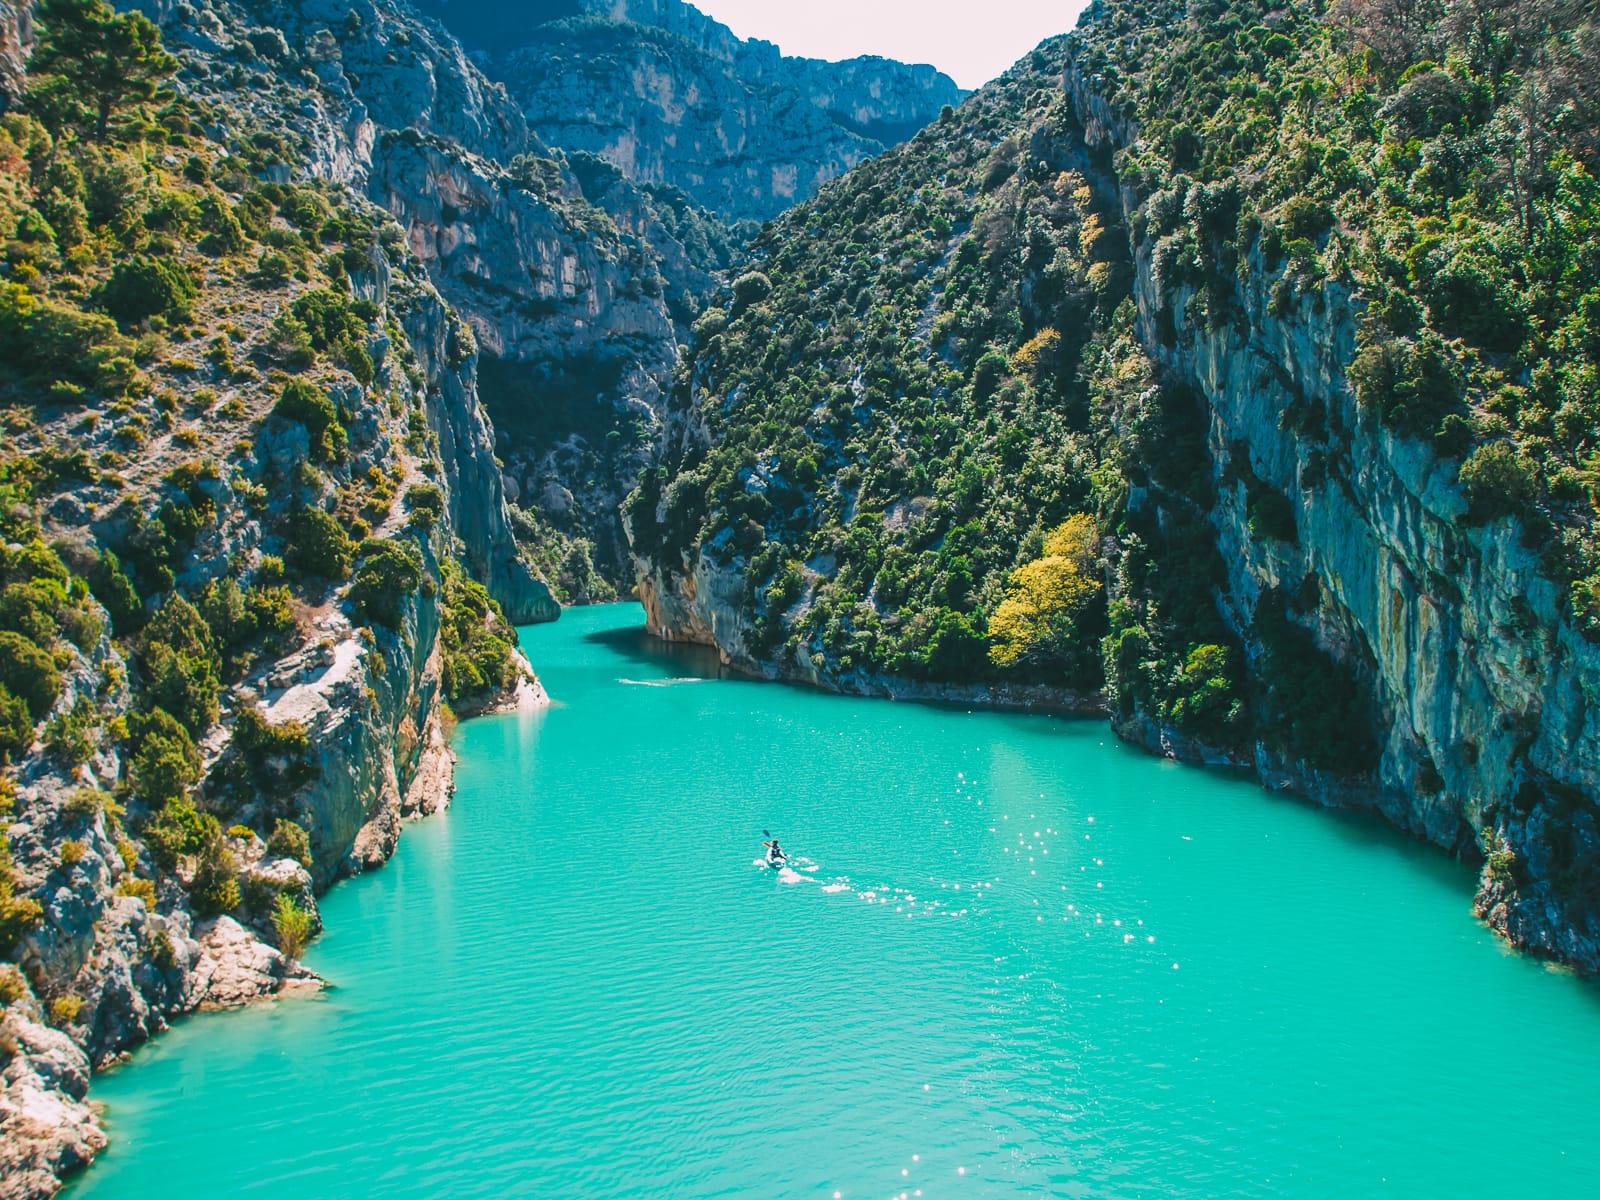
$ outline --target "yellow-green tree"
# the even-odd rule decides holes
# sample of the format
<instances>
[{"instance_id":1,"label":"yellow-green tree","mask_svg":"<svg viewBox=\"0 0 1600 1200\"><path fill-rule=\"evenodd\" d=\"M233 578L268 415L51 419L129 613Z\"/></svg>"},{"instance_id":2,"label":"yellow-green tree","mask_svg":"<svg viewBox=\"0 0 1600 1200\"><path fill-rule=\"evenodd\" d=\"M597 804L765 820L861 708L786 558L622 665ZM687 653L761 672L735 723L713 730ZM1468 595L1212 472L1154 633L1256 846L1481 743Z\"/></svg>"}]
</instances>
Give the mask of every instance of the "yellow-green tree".
<instances>
[{"instance_id":1,"label":"yellow-green tree","mask_svg":"<svg viewBox=\"0 0 1600 1200\"><path fill-rule=\"evenodd\" d=\"M989 620L990 660L1001 668L1061 658L1071 649L1080 619L1101 595L1103 584L1098 574L1098 539L1093 517L1077 513L1047 535L1041 557L1016 569L1008 580L1005 597Z\"/></svg>"}]
</instances>

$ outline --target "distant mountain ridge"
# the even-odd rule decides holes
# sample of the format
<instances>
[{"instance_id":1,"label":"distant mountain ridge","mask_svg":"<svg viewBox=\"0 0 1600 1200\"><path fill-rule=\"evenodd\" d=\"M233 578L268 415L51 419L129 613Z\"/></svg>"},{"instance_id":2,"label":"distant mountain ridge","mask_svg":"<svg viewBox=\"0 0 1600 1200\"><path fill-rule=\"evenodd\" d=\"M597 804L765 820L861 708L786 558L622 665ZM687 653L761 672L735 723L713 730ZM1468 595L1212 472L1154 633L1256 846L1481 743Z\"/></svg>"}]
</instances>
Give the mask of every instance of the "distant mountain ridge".
<instances>
[{"instance_id":1,"label":"distant mountain ridge","mask_svg":"<svg viewBox=\"0 0 1600 1200\"><path fill-rule=\"evenodd\" d=\"M675 186L726 219L766 219L814 194L817 187L915 133L967 94L937 68L868 56L837 63L785 56L774 43L744 38L683 0L585 0L527 5L510 11L475 0L419 0L418 7L464 39L490 75L503 81L528 118L530 129L549 145L605 157L638 183Z\"/></svg>"}]
</instances>

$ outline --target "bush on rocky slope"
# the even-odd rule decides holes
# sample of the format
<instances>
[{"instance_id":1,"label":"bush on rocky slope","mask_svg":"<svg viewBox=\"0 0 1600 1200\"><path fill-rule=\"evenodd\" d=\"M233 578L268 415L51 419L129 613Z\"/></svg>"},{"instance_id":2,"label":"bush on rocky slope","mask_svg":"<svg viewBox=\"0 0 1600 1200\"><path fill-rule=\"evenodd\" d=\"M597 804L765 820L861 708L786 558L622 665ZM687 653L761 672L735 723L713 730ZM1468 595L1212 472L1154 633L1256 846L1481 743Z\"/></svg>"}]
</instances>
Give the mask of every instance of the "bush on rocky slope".
<instances>
[{"instance_id":1,"label":"bush on rocky slope","mask_svg":"<svg viewBox=\"0 0 1600 1200\"><path fill-rule=\"evenodd\" d=\"M431 371L471 368L410 340L454 323L372 206L343 187L282 181L293 149L249 112L173 87L175 64L147 22L95 0L50 0L39 7L38 47L20 104L0 118L0 763L8 806L14 790L19 812L0 849L0 953L21 955L42 994L71 994L80 999L60 1020L98 1057L112 1054L196 998L177 990L200 953L189 920L231 914L265 933L286 891L315 918L304 866L313 862L311 829L333 861L317 865L329 880L357 830L330 830L299 806L322 777L321 756L358 748L315 746L303 721L258 706L335 663L334 638L383 664L365 675L396 694L353 688L350 700L403 779L418 754L415 731L431 714L394 711L393 726L411 731L382 745L384 706L432 705L433 683L426 679L442 560L455 570L449 478L430 416L440 410ZM97 972L105 954L148 960L138 995L108 1024ZM74 902L97 914L88 958L61 942L62 871ZM486 687L516 674L508 641L474 651ZM147 915L132 934L114 897L138 897ZM434 518L409 527L397 501L403 489ZM416 682L386 682L416 659ZM451 382L475 406L471 377Z\"/></svg>"}]
</instances>

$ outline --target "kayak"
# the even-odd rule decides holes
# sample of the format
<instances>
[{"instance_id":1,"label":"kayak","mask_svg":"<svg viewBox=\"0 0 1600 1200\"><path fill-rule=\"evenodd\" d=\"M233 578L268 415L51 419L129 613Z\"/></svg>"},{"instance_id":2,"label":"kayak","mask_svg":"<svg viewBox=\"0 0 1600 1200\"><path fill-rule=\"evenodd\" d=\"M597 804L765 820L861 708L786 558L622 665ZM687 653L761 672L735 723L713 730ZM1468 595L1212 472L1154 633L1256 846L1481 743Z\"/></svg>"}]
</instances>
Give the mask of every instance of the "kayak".
<instances>
[{"instance_id":1,"label":"kayak","mask_svg":"<svg viewBox=\"0 0 1600 1200\"><path fill-rule=\"evenodd\" d=\"M775 855L769 850L765 856L765 862L767 866L777 869L781 869L787 865L787 856L781 852Z\"/></svg>"}]
</instances>

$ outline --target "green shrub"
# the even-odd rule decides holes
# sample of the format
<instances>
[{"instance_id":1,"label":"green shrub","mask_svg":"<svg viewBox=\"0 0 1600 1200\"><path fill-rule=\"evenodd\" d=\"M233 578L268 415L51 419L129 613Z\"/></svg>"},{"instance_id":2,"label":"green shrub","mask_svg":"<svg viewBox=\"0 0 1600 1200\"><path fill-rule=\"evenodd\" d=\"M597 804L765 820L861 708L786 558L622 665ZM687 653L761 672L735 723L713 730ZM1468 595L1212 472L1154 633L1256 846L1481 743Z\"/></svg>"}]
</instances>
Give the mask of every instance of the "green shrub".
<instances>
[{"instance_id":1,"label":"green shrub","mask_svg":"<svg viewBox=\"0 0 1600 1200\"><path fill-rule=\"evenodd\" d=\"M423 562L421 553L415 543L408 540L367 539L359 548L360 560L348 595L364 618L397 630L403 619L402 606L404 599L416 591L423 578Z\"/></svg>"},{"instance_id":2,"label":"green shrub","mask_svg":"<svg viewBox=\"0 0 1600 1200\"><path fill-rule=\"evenodd\" d=\"M442 685L447 699L453 702L510 686L516 681L519 669L515 647L515 634L498 606L482 586L467 578L453 563L446 568L441 643L443 662Z\"/></svg>"},{"instance_id":3,"label":"green shrub","mask_svg":"<svg viewBox=\"0 0 1600 1200\"><path fill-rule=\"evenodd\" d=\"M272 832L267 841L268 852L276 857L293 859L309 869L312 864L312 851L309 834L303 826L294 821L281 818L276 821Z\"/></svg>"},{"instance_id":4,"label":"green shrub","mask_svg":"<svg viewBox=\"0 0 1600 1200\"><path fill-rule=\"evenodd\" d=\"M26 703L30 717L35 722L41 720L55 704L61 689L61 676L50 654L20 634L10 631L0 631L0 687Z\"/></svg>"},{"instance_id":5,"label":"green shrub","mask_svg":"<svg viewBox=\"0 0 1600 1200\"><path fill-rule=\"evenodd\" d=\"M16 895L16 882L9 838L0 831L0 955L9 955L19 941L37 925L42 916L42 907L30 897Z\"/></svg>"},{"instance_id":6,"label":"green shrub","mask_svg":"<svg viewBox=\"0 0 1600 1200\"><path fill-rule=\"evenodd\" d=\"M28 994L27 984L19 969L9 964L2 964L0 968L0 1007L6 1007L14 1004Z\"/></svg>"},{"instance_id":7,"label":"green shrub","mask_svg":"<svg viewBox=\"0 0 1600 1200\"><path fill-rule=\"evenodd\" d=\"M735 303L741 308L760 303L772 293L772 280L765 274L759 271L751 271L739 276L732 285L732 292Z\"/></svg>"},{"instance_id":8,"label":"green shrub","mask_svg":"<svg viewBox=\"0 0 1600 1200\"><path fill-rule=\"evenodd\" d=\"M341 581L348 576L356 547L337 519L320 509L308 508L297 514L291 524L291 538L284 555L288 564L301 573Z\"/></svg>"},{"instance_id":9,"label":"green shrub","mask_svg":"<svg viewBox=\"0 0 1600 1200\"><path fill-rule=\"evenodd\" d=\"M286 383L272 414L286 420L297 421L306 427L310 440L312 460L316 462L342 462L347 446L347 435L333 401L323 390L304 380L294 379Z\"/></svg>"},{"instance_id":10,"label":"green shrub","mask_svg":"<svg viewBox=\"0 0 1600 1200\"><path fill-rule=\"evenodd\" d=\"M304 952L311 938L313 926L310 913L300 906L296 899L286 894L279 893L272 912L272 919L280 951L289 959L299 959Z\"/></svg>"},{"instance_id":11,"label":"green shrub","mask_svg":"<svg viewBox=\"0 0 1600 1200\"><path fill-rule=\"evenodd\" d=\"M404 495L403 502L410 514L410 523L417 528L431 529L444 513L444 498L442 490L434 484L422 484L409 487Z\"/></svg>"},{"instance_id":12,"label":"green shrub","mask_svg":"<svg viewBox=\"0 0 1600 1200\"><path fill-rule=\"evenodd\" d=\"M140 899L148 911L155 912L157 903L157 892L155 884L152 880L129 875L123 878L116 886L115 894L119 896L131 896Z\"/></svg>"},{"instance_id":13,"label":"green shrub","mask_svg":"<svg viewBox=\"0 0 1600 1200\"><path fill-rule=\"evenodd\" d=\"M119 334L113 320L101 314L84 312L52 300L34 296L23 283L0 284L0 356L42 384L63 381L101 390L121 391L139 375L132 358L134 344Z\"/></svg>"},{"instance_id":14,"label":"green shrub","mask_svg":"<svg viewBox=\"0 0 1600 1200\"><path fill-rule=\"evenodd\" d=\"M1502 517L1524 515L1530 511L1539 494L1537 466L1507 442L1495 442L1478 447L1460 467L1459 478L1469 500L1467 520L1483 524Z\"/></svg>"},{"instance_id":15,"label":"green shrub","mask_svg":"<svg viewBox=\"0 0 1600 1200\"><path fill-rule=\"evenodd\" d=\"M120 321L137 323L155 316L177 321L188 320L198 292L193 280L179 264L164 258L136 255L115 265L100 294L100 302L107 312Z\"/></svg>"},{"instance_id":16,"label":"green shrub","mask_svg":"<svg viewBox=\"0 0 1600 1200\"><path fill-rule=\"evenodd\" d=\"M290 304L291 311L306 329L313 348L320 353L365 332L363 324L354 311L348 297L326 288L305 291Z\"/></svg>"},{"instance_id":17,"label":"green shrub","mask_svg":"<svg viewBox=\"0 0 1600 1200\"><path fill-rule=\"evenodd\" d=\"M69 993L56 998L51 1002L49 1010L50 1023L58 1027L69 1026L77 1021L84 1003L83 998L75 994Z\"/></svg>"},{"instance_id":18,"label":"green shrub","mask_svg":"<svg viewBox=\"0 0 1600 1200\"><path fill-rule=\"evenodd\" d=\"M17 762L33 744L35 724L26 702L12 694L4 684L0 682L0 762Z\"/></svg>"},{"instance_id":19,"label":"green shrub","mask_svg":"<svg viewBox=\"0 0 1600 1200\"><path fill-rule=\"evenodd\" d=\"M99 713L91 701L81 695L71 709L52 717L45 727L44 741L48 749L65 763L76 766L86 761L95 750Z\"/></svg>"},{"instance_id":20,"label":"green shrub","mask_svg":"<svg viewBox=\"0 0 1600 1200\"><path fill-rule=\"evenodd\" d=\"M183 799L200 777L201 758L188 731L173 715L157 708L130 717L131 778L134 794L153 810Z\"/></svg>"},{"instance_id":21,"label":"green shrub","mask_svg":"<svg viewBox=\"0 0 1600 1200\"><path fill-rule=\"evenodd\" d=\"M296 720L272 725L256 705L241 706L235 717L234 739L236 747L246 761L257 789L263 793L279 797L292 793L317 776L317 769L312 757L310 737L304 726Z\"/></svg>"},{"instance_id":22,"label":"green shrub","mask_svg":"<svg viewBox=\"0 0 1600 1200\"><path fill-rule=\"evenodd\" d=\"M219 916L239 907L242 899L237 870L214 818L207 817L207 827L198 854L193 880L188 890L197 915L206 918Z\"/></svg>"},{"instance_id":23,"label":"green shrub","mask_svg":"<svg viewBox=\"0 0 1600 1200\"><path fill-rule=\"evenodd\" d=\"M220 666L208 627L196 608L180 594L170 594L147 626L140 640L139 655L146 677L146 701L174 716L196 737L217 720L221 687Z\"/></svg>"},{"instance_id":24,"label":"green shrub","mask_svg":"<svg viewBox=\"0 0 1600 1200\"><path fill-rule=\"evenodd\" d=\"M212 837L220 837L220 830L214 817L199 812L188 799L171 800L157 813L145 822L141 832L145 842L157 864L167 871L173 871L180 857L196 854Z\"/></svg>"}]
</instances>

